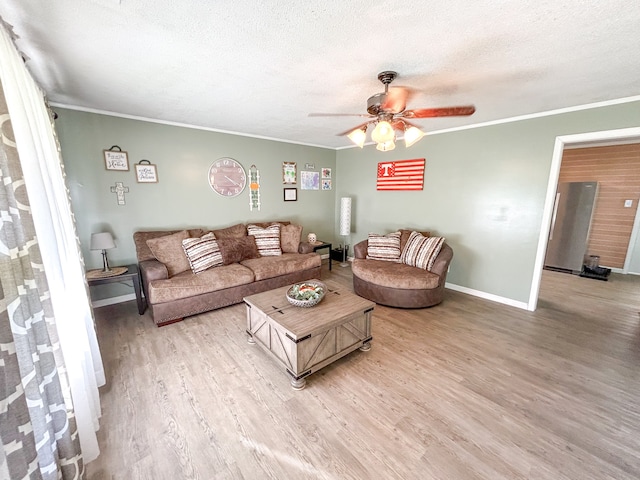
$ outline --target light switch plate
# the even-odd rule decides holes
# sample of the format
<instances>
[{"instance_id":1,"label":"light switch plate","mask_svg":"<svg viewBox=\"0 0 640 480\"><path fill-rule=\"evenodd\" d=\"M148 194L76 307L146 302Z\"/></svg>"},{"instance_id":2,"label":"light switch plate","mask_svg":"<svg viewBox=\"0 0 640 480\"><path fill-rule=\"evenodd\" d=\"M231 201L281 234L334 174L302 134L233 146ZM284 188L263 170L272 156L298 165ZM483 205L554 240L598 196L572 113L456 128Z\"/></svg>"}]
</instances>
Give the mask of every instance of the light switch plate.
<instances>
[{"instance_id":1,"label":"light switch plate","mask_svg":"<svg viewBox=\"0 0 640 480\"><path fill-rule=\"evenodd\" d=\"M625 200L624 205L625 209L626 208L632 207L633 203L633 200Z\"/></svg>"}]
</instances>

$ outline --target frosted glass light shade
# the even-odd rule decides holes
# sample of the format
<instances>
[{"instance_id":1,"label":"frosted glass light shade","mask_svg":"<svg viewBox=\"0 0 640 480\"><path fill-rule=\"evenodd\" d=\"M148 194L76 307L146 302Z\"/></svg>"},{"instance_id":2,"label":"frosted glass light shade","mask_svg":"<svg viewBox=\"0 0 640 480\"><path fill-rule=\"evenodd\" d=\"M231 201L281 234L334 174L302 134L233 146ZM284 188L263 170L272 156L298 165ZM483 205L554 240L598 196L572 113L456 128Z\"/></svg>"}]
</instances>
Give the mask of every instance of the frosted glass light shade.
<instances>
[{"instance_id":1,"label":"frosted glass light shade","mask_svg":"<svg viewBox=\"0 0 640 480\"><path fill-rule=\"evenodd\" d=\"M380 121L376 126L372 132L371 136L373 141L377 143L383 143L388 142L393 140L395 136L395 133L390 123L386 121Z\"/></svg>"},{"instance_id":2,"label":"frosted glass light shade","mask_svg":"<svg viewBox=\"0 0 640 480\"><path fill-rule=\"evenodd\" d=\"M350 196L341 198L340 215L340 236L347 236L350 234L351 220L351 200Z\"/></svg>"},{"instance_id":3,"label":"frosted glass light shade","mask_svg":"<svg viewBox=\"0 0 640 480\"><path fill-rule=\"evenodd\" d=\"M386 142L382 143L378 143L376 149L380 151L390 151L394 149L395 147L395 142L393 140Z\"/></svg>"},{"instance_id":4,"label":"frosted glass light shade","mask_svg":"<svg viewBox=\"0 0 640 480\"><path fill-rule=\"evenodd\" d=\"M365 129L363 129L359 128L354 130L347 135L350 140L355 144L361 148L363 148L366 138L366 133Z\"/></svg>"},{"instance_id":5,"label":"frosted glass light shade","mask_svg":"<svg viewBox=\"0 0 640 480\"><path fill-rule=\"evenodd\" d=\"M425 134L421 130L416 127L411 127L405 131L404 138L406 147L410 147L421 139Z\"/></svg>"},{"instance_id":6,"label":"frosted glass light shade","mask_svg":"<svg viewBox=\"0 0 640 480\"><path fill-rule=\"evenodd\" d=\"M110 232L103 232L101 233L95 233L91 235L90 250L102 250L111 249L116 247L114 240Z\"/></svg>"}]
</instances>

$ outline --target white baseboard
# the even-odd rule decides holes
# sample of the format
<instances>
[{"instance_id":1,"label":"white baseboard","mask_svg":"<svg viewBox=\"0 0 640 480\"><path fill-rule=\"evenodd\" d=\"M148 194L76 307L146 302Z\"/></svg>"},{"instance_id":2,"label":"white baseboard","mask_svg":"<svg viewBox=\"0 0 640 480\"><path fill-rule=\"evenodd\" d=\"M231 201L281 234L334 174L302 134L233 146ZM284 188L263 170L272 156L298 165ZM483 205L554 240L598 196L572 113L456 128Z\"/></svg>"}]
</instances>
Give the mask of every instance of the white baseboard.
<instances>
[{"instance_id":1,"label":"white baseboard","mask_svg":"<svg viewBox=\"0 0 640 480\"><path fill-rule=\"evenodd\" d=\"M446 282L445 287L450 289L456 291L467 294L514 307L526 310L528 310L528 305L526 302L522 302L492 294L480 291L457 285Z\"/></svg>"},{"instance_id":2,"label":"white baseboard","mask_svg":"<svg viewBox=\"0 0 640 480\"><path fill-rule=\"evenodd\" d=\"M133 300L136 300L136 296L133 292L132 294L123 295L115 297L113 297L92 301L92 307L96 308L99 307L125 302Z\"/></svg>"}]
</instances>

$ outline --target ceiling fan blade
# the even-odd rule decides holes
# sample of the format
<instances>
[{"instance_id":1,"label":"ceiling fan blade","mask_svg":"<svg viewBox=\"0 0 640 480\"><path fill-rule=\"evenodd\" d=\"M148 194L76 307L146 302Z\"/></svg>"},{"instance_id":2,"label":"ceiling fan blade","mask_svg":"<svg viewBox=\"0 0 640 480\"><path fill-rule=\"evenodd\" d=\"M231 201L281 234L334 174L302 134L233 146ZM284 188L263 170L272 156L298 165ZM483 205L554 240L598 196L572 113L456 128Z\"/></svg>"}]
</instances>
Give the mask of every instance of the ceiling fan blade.
<instances>
[{"instance_id":1,"label":"ceiling fan blade","mask_svg":"<svg viewBox=\"0 0 640 480\"><path fill-rule=\"evenodd\" d=\"M457 116L467 116L472 114L475 112L475 108L472 104L467 106L447 107L440 108L420 109L414 109L403 112L401 116L408 118L429 118L434 117Z\"/></svg>"},{"instance_id":2,"label":"ceiling fan blade","mask_svg":"<svg viewBox=\"0 0 640 480\"><path fill-rule=\"evenodd\" d=\"M391 124L394 129L403 131L411 127L419 128L421 128L416 125L408 121L404 118L403 117L399 117L393 120L392 120Z\"/></svg>"},{"instance_id":3,"label":"ceiling fan blade","mask_svg":"<svg viewBox=\"0 0 640 480\"><path fill-rule=\"evenodd\" d=\"M339 113L309 113L308 116L309 117L354 117L352 116L359 117L373 117L372 115L366 114L361 114Z\"/></svg>"},{"instance_id":4,"label":"ceiling fan blade","mask_svg":"<svg viewBox=\"0 0 640 480\"><path fill-rule=\"evenodd\" d=\"M357 129L359 129L365 126L370 125L368 124L372 122L366 122L362 124L355 127L353 127L343 132L337 134L337 136L343 136L348 134Z\"/></svg>"},{"instance_id":5,"label":"ceiling fan blade","mask_svg":"<svg viewBox=\"0 0 640 480\"><path fill-rule=\"evenodd\" d=\"M404 111L406 107L406 104L411 94L411 89L404 87L393 87L388 90L385 99L381 106L382 110L393 113L399 113Z\"/></svg>"}]
</instances>

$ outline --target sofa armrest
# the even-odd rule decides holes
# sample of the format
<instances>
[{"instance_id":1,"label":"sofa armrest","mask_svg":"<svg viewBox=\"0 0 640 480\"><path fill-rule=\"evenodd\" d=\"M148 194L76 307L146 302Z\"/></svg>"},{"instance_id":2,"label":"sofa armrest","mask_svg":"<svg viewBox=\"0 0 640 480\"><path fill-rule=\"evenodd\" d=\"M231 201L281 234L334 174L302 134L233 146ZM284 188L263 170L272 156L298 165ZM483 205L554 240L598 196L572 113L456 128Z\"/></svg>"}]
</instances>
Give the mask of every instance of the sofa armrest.
<instances>
[{"instance_id":1,"label":"sofa armrest","mask_svg":"<svg viewBox=\"0 0 640 480\"><path fill-rule=\"evenodd\" d=\"M446 280L446 275L448 271L448 268L453 256L453 250L448 244L444 243L437 257L431 270L431 272L440 276L442 280Z\"/></svg>"},{"instance_id":2,"label":"sofa armrest","mask_svg":"<svg viewBox=\"0 0 640 480\"><path fill-rule=\"evenodd\" d=\"M305 254L314 252L314 246L307 242L300 242L298 249L298 253Z\"/></svg>"},{"instance_id":3,"label":"sofa armrest","mask_svg":"<svg viewBox=\"0 0 640 480\"><path fill-rule=\"evenodd\" d=\"M354 254L354 258L361 259L365 259L367 255L368 245L368 239L365 239L355 245L353 250Z\"/></svg>"},{"instance_id":4,"label":"sofa armrest","mask_svg":"<svg viewBox=\"0 0 640 480\"><path fill-rule=\"evenodd\" d=\"M154 280L165 279L169 278L168 270L164 264L154 258L153 260L140 261L138 265L142 281L143 291L148 298L148 284Z\"/></svg>"}]
</instances>

